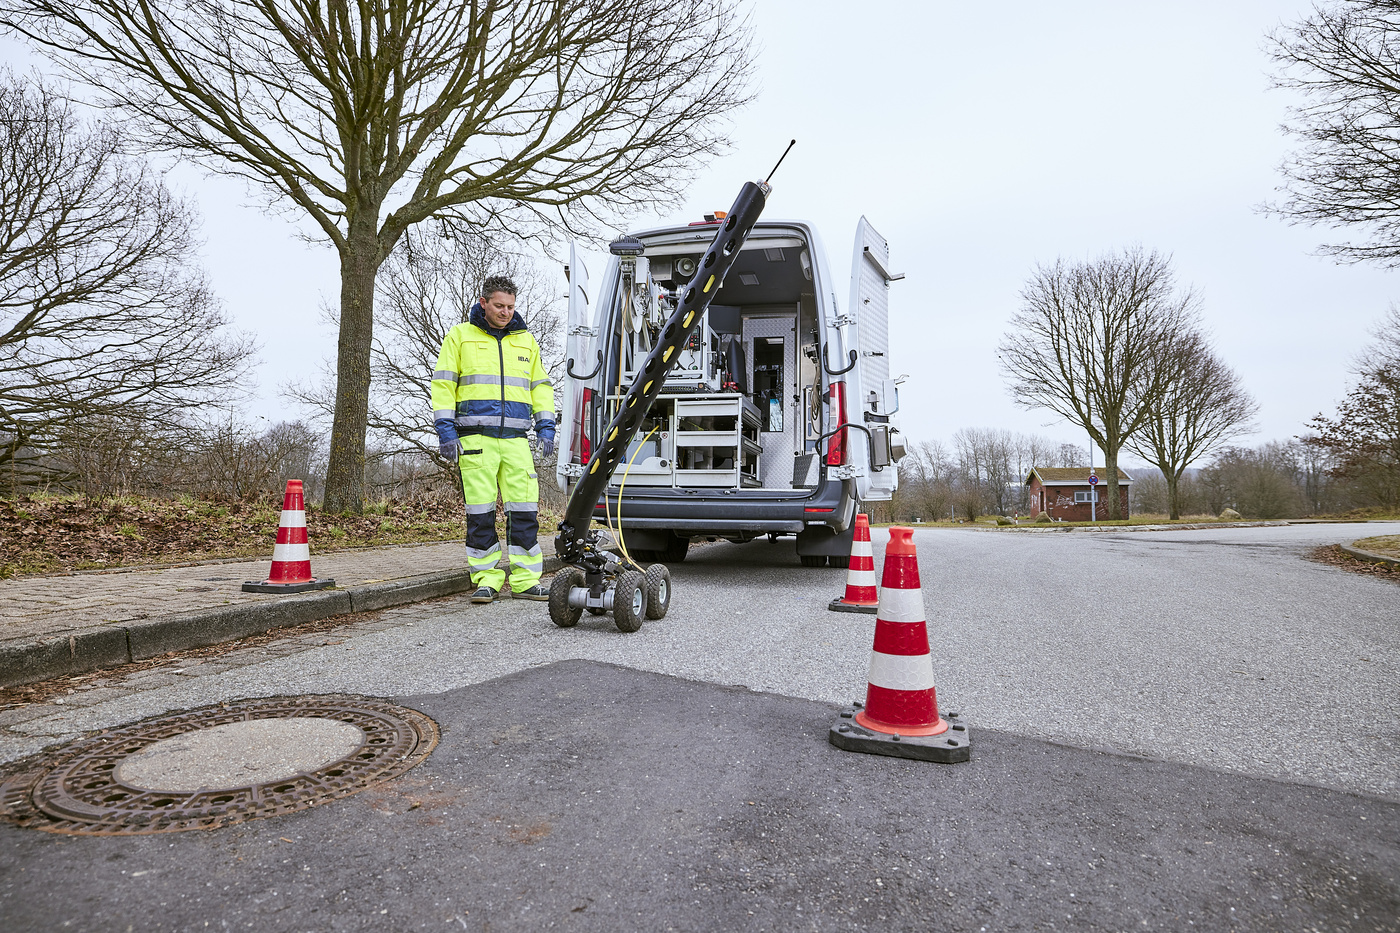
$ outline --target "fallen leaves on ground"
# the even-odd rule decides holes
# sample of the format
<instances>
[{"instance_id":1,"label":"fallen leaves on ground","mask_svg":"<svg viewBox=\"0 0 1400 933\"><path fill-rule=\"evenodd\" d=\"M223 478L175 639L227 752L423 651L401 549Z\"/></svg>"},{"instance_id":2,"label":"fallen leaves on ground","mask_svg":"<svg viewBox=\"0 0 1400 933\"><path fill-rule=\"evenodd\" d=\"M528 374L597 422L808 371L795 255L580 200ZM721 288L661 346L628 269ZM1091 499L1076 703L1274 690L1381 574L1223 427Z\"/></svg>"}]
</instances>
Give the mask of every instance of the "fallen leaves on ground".
<instances>
[{"instance_id":1,"label":"fallen leaves on ground","mask_svg":"<svg viewBox=\"0 0 1400 933\"><path fill-rule=\"evenodd\" d=\"M83 497L38 496L0 501L0 578L5 577L229 558L270 557L280 519L281 501L210 502L185 498L168 500L129 496L100 500ZM317 553L353 547L460 540L465 530L460 508L388 503L379 513L356 516L327 515L311 508L307 512L308 532Z\"/></svg>"},{"instance_id":2,"label":"fallen leaves on ground","mask_svg":"<svg viewBox=\"0 0 1400 933\"><path fill-rule=\"evenodd\" d=\"M1311 560L1337 567L1351 572L1376 576L1400 584L1400 569L1389 565L1374 563L1353 557L1342 550L1341 545L1329 545L1313 549L1307 556Z\"/></svg>"}]
</instances>

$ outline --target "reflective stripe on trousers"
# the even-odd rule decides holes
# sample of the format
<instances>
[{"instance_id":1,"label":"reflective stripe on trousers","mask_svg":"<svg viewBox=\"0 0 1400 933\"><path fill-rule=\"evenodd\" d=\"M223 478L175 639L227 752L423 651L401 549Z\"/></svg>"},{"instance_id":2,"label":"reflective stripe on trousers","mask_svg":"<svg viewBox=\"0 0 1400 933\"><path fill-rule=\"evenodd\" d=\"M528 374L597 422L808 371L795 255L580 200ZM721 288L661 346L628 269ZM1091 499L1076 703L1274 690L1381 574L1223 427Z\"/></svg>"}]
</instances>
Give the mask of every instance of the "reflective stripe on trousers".
<instances>
[{"instance_id":1,"label":"reflective stripe on trousers","mask_svg":"<svg viewBox=\"0 0 1400 933\"><path fill-rule=\"evenodd\" d=\"M511 590L519 591L538 584L542 571L542 552L538 544L538 480L528 442L525 438L494 438L481 435L469 435L461 438L459 460L467 517L467 557L474 587L487 586L499 591L506 580L506 572L498 567L501 550L495 527L497 495L505 502Z\"/></svg>"}]
</instances>

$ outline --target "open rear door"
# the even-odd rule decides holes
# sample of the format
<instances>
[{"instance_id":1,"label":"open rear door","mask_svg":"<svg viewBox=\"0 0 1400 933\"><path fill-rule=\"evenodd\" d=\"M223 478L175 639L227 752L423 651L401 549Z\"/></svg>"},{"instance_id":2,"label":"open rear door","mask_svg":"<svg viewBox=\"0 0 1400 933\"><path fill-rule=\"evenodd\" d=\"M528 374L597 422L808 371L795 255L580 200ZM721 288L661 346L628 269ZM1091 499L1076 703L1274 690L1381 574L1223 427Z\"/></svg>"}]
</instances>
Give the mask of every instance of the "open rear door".
<instances>
[{"instance_id":1,"label":"open rear door","mask_svg":"<svg viewBox=\"0 0 1400 933\"><path fill-rule=\"evenodd\" d=\"M895 428L893 414L897 406L893 385L889 377L889 282L904 278L888 271L889 253L887 241L862 216L856 231L851 269L851 286L848 315L855 320L855 345L859 353L858 364L846 375L848 416L853 423L860 424L873 431L875 442L863 431L849 431L850 464L863 466L855 479L860 500L889 500L897 487L897 469L890 451L890 439Z\"/></svg>"},{"instance_id":2,"label":"open rear door","mask_svg":"<svg viewBox=\"0 0 1400 933\"><path fill-rule=\"evenodd\" d=\"M556 475L556 482L561 492L568 492L568 477L580 475L589 455L586 434L583 429L586 409L591 402L592 386L597 379L581 379L580 376L596 375L597 360L593 345L594 332L590 325L588 272L575 246L571 243L566 273L569 283L565 351L565 367L559 399Z\"/></svg>"}]
</instances>

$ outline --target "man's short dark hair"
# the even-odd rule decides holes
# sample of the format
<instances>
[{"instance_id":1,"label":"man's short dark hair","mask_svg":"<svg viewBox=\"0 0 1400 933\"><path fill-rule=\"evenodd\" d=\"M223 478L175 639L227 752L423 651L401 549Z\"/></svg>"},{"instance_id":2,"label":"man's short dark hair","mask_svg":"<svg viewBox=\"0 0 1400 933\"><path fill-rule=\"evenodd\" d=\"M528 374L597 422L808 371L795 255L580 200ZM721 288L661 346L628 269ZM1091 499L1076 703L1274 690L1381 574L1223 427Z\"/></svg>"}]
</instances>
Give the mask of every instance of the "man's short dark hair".
<instances>
[{"instance_id":1,"label":"man's short dark hair","mask_svg":"<svg viewBox=\"0 0 1400 933\"><path fill-rule=\"evenodd\" d=\"M488 298L496 292L504 292L512 296L517 296L517 288L515 284L508 276L492 276L485 279L481 287L481 298Z\"/></svg>"}]
</instances>

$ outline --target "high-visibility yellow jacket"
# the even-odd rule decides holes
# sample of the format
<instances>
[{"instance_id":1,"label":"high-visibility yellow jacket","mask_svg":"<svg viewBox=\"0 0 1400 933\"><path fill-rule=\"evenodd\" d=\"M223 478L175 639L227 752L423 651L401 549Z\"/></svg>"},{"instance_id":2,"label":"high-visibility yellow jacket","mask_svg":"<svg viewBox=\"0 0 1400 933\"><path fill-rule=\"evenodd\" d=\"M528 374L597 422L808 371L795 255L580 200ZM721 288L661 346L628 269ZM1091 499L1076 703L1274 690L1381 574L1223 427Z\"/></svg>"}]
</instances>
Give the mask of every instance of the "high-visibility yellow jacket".
<instances>
[{"instance_id":1,"label":"high-visibility yellow jacket","mask_svg":"<svg viewBox=\"0 0 1400 933\"><path fill-rule=\"evenodd\" d=\"M479 305L474 305L469 321L453 326L444 340L431 382L431 400L435 420L452 419L460 436L480 434L501 438L525 437L532 425L555 421L553 386L544 368L541 351L518 312L504 330L489 329Z\"/></svg>"}]
</instances>

